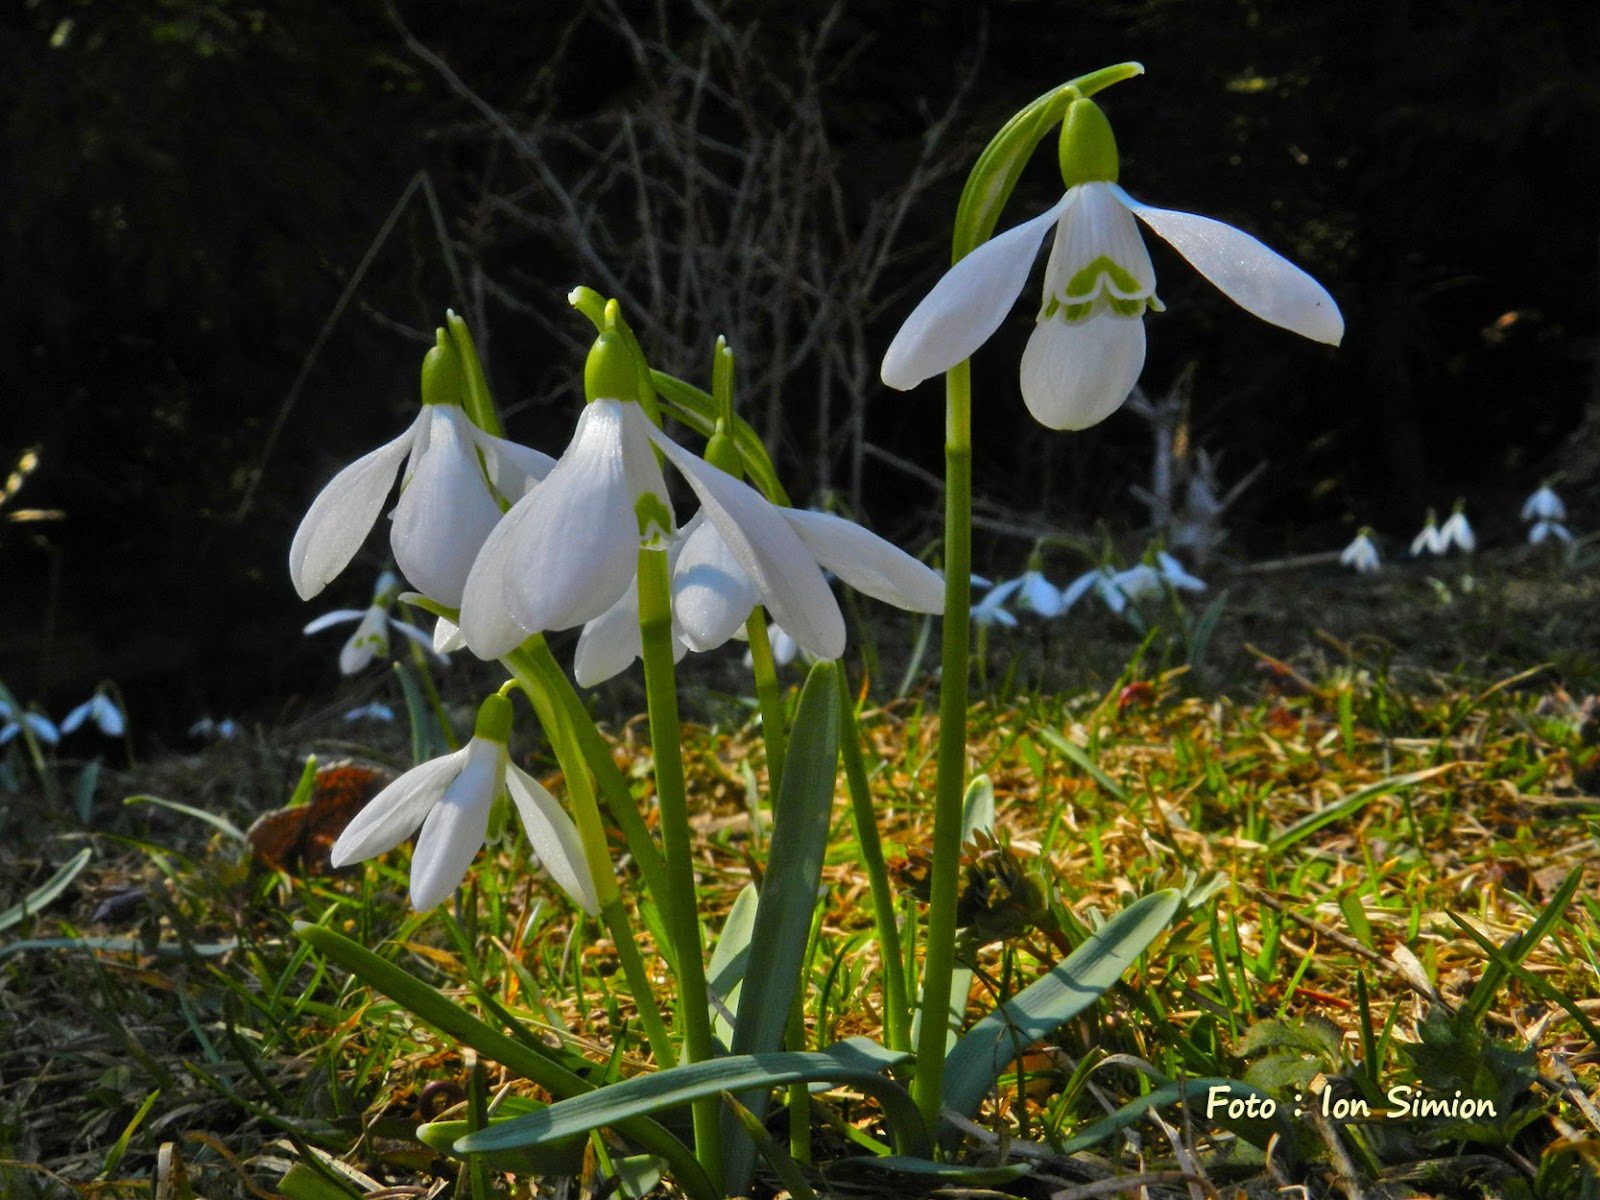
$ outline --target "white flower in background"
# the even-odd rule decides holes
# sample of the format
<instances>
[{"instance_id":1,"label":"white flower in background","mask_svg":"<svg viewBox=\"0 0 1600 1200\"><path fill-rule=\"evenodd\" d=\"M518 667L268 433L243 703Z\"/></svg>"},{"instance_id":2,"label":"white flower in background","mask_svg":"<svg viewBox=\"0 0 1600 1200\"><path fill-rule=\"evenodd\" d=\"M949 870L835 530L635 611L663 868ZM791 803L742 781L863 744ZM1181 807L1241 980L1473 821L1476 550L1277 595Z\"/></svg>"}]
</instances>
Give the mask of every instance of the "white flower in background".
<instances>
[{"instance_id":1,"label":"white flower in background","mask_svg":"<svg viewBox=\"0 0 1600 1200\"><path fill-rule=\"evenodd\" d=\"M356 675L377 658L387 658L389 651L389 632L391 628L442 658L443 654L435 649L433 636L417 627L392 616L390 609L398 594L399 580L392 572L381 572L375 587L373 603L366 610L336 609L315 618L304 627L303 634L312 635L339 624L355 621L358 626L341 648L339 663L341 674Z\"/></svg>"},{"instance_id":2,"label":"white flower in background","mask_svg":"<svg viewBox=\"0 0 1600 1200\"><path fill-rule=\"evenodd\" d=\"M799 653L800 648L793 638L777 623L769 623L767 627L769 646L775 666L786 666L793 662ZM754 665L753 652L747 651L742 661L746 669L752 669Z\"/></svg>"},{"instance_id":3,"label":"white flower in background","mask_svg":"<svg viewBox=\"0 0 1600 1200\"><path fill-rule=\"evenodd\" d=\"M1454 546L1458 547L1465 552L1472 552L1475 548L1475 536L1459 504L1438 530L1439 553L1444 553Z\"/></svg>"},{"instance_id":4,"label":"white flower in background","mask_svg":"<svg viewBox=\"0 0 1600 1200\"><path fill-rule=\"evenodd\" d=\"M190 726L187 732L191 738L207 738L219 740L234 740L243 732L241 726L231 718L224 718L219 721L205 715Z\"/></svg>"},{"instance_id":5,"label":"white flower in background","mask_svg":"<svg viewBox=\"0 0 1600 1200\"><path fill-rule=\"evenodd\" d=\"M344 712L343 719L348 722L367 721L375 721L385 723L392 723L395 715L391 706L378 702L372 702Z\"/></svg>"},{"instance_id":6,"label":"white flower in background","mask_svg":"<svg viewBox=\"0 0 1600 1200\"><path fill-rule=\"evenodd\" d=\"M1181 591L1198 592L1206 590L1206 584L1188 572L1177 559L1165 550L1157 551L1155 564L1142 562L1112 576L1109 584L1132 602L1148 596L1160 594L1169 588Z\"/></svg>"},{"instance_id":7,"label":"white flower in background","mask_svg":"<svg viewBox=\"0 0 1600 1200\"><path fill-rule=\"evenodd\" d=\"M35 740L53 746L58 744L61 736L57 726L42 714L30 711L19 711L5 701L0 701L0 719L4 719L4 725L0 727L0 745L4 745L23 733L25 727Z\"/></svg>"},{"instance_id":8,"label":"white flower in background","mask_svg":"<svg viewBox=\"0 0 1600 1200\"><path fill-rule=\"evenodd\" d=\"M554 461L544 454L481 431L458 404L426 403L406 432L341 470L316 498L296 532L290 551L290 576L301 599L311 599L345 568L365 541L399 473L402 490L393 514L390 544L399 570L414 588L441 605L458 608L469 569L480 547L501 518L500 498L513 502L551 470Z\"/></svg>"},{"instance_id":9,"label":"white flower in background","mask_svg":"<svg viewBox=\"0 0 1600 1200\"><path fill-rule=\"evenodd\" d=\"M1424 527L1413 540L1410 546L1411 557L1418 557L1426 553L1438 555L1444 553L1447 548L1441 537L1434 513L1430 508L1427 514Z\"/></svg>"},{"instance_id":10,"label":"white flower in background","mask_svg":"<svg viewBox=\"0 0 1600 1200\"><path fill-rule=\"evenodd\" d=\"M1528 540L1530 544L1538 545L1551 538L1570 543L1573 539L1572 535L1560 521L1554 520L1538 520L1529 529Z\"/></svg>"},{"instance_id":11,"label":"white flower in background","mask_svg":"<svg viewBox=\"0 0 1600 1200\"><path fill-rule=\"evenodd\" d=\"M1565 504L1548 484L1543 484L1526 498L1521 510L1521 520L1526 521L1543 521L1564 522L1567 516Z\"/></svg>"},{"instance_id":12,"label":"white flower in background","mask_svg":"<svg viewBox=\"0 0 1600 1200\"><path fill-rule=\"evenodd\" d=\"M743 625L756 601L808 652L821 659L839 658L845 643L844 620L822 568L867 594L915 611L941 611L944 585L936 573L881 539L836 516L774 506L747 484L703 461L655 429L635 403L599 398L586 405L571 444L547 479L514 506L486 542L467 582L459 624L469 646L482 657L499 657L531 634L583 624L600 616L622 599L634 578L641 544L665 547L675 524L652 446L676 467L699 499L704 520L685 543L673 573L679 578L713 566L695 579L703 586L678 615L685 643L698 650L721 644Z\"/></svg>"},{"instance_id":13,"label":"white flower in background","mask_svg":"<svg viewBox=\"0 0 1600 1200\"><path fill-rule=\"evenodd\" d=\"M1099 596L1113 614L1120 614L1126 608L1127 598L1116 582L1118 574L1107 566L1102 566L1084 573L1074 579L1062 591L1063 612L1069 610L1091 589Z\"/></svg>"},{"instance_id":14,"label":"white flower in background","mask_svg":"<svg viewBox=\"0 0 1600 1200\"><path fill-rule=\"evenodd\" d=\"M1339 559L1340 564L1354 568L1359 573L1369 573L1378 571L1382 565L1378 551L1371 538L1372 530L1368 527L1363 527L1341 553Z\"/></svg>"},{"instance_id":15,"label":"white flower in background","mask_svg":"<svg viewBox=\"0 0 1600 1200\"><path fill-rule=\"evenodd\" d=\"M103 692L97 691L94 695L70 711L60 724L60 734L71 734L87 721L92 721L104 736L114 738L122 736L126 727L124 715L112 698Z\"/></svg>"},{"instance_id":16,"label":"white flower in background","mask_svg":"<svg viewBox=\"0 0 1600 1200\"><path fill-rule=\"evenodd\" d=\"M1009 593L1001 592L999 588L991 586L980 602L972 606L970 611L971 623L979 627L999 626L1006 628L1015 628L1018 624L1017 616L1002 606ZM989 581L983 580L982 584L987 585ZM981 582L975 577L974 583Z\"/></svg>"},{"instance_id":17,"label":"white flower in background","mask_svg":"<svg viewBox=\"0 0 1600 1200\"><path fill-rule=\"evenodd\" d=\"M986 602L998 605L1015 595L1017 608L1032 611L1046 619L1057 617L1065 611L1062 592L1047 580L1038 568L1030 568L1018 577L998 583L985 598Z\"/></svg>"},{"instance_id":18,"label":"white flower in background","mask_svg":"<svg viewBox=\"0 0 1600 1200\"><path fill-rule=\"evenodd\" d=\"M501 795L509 795L537 857L560 887L589 915L599 912L597 895L575 823L544 787L510 761L506 744L511 722L511 702L495 693L481 705L474 736L465 748L411 769L379 793L352 821L332 847L331 862L337 867L370 858L394 848L421 827L411 864L410 897L417 911L432 909L460 885L486 837L492 808Z\"/></svg>"},{"instance_id":19,"label":"white flower in background","mask_svg":"<svg viewBox=\"0 0 1600 1200\"><path fill-rule=\"evenodd\" d=\"M1062 139L1081 138L1083 166L1061 200L1047 211L982 244L951 267L902 325L885 356L880 374L886 385L904 391L965 361L992 336L1022 292L1043 239L1054 229L1056 238L1046 268L1043 300L1021 364L1021 391L1031 414L1044 425L1057 429L1081 429L1101 421L1123 403L1140 375L1145 357L1144 313L1148 306L1160 310L1154 270L1135 218L1169 243L1228 297L1261 319L1322 343L1339 344L1344 324L1332 297L1310 276L1247 233L1206 217L1143 205L1118 186L1115 142L1099 108L1081 99L1069 108Z\"/></svg>"}]
</instances>

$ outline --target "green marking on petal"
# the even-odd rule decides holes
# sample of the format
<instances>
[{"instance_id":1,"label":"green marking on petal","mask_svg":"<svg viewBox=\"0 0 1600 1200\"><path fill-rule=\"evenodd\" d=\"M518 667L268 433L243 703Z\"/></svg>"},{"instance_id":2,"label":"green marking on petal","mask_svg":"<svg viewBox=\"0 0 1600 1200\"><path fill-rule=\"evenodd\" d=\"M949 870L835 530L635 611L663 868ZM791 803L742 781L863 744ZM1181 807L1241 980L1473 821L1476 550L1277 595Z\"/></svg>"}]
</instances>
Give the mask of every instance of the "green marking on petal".
<instances>
[{"instance_id":1,"label":"green marking on petal","mask_svg":"<svg viewBox=\"0 0 1600 1200\"><path fill-rule=\"evenodd\" d=\"M1137 295L1141 290L1139 283L1129 271L1107 256L1102 255L1074 274L1067 284L1063 298L1069 302L1077 297L1093 297L1099 288L1099 282L1102 276L1108 279L1113 290L1124 295Z\"/></svg>"},{"instance_id":2,"label":"green marking on petal","mask_svg":"<svg viewBox=\"0 0 1600 1200\"><path fill-rule=\"evenodd\" d=\"M634 507L642 544L654 549L663 547L666 538L670 537L673 525L672 513L662 498L653 493L645 493L637 498Z\"/></svg>"}]
</instances>

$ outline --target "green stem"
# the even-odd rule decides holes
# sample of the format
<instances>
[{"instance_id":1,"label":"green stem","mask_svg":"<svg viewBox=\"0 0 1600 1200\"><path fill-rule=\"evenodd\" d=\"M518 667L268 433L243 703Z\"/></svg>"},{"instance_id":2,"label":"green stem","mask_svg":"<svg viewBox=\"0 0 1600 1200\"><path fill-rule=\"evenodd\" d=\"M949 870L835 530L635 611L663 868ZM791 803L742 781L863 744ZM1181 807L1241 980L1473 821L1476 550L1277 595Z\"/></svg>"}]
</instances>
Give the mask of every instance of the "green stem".
<instances>
[{"instance_id":1,"label":"green stem","mask_svg":"<svg viewBox=\"0 0 1600 1200\"><path fill-rule=\"evenodd\" d=\"M677 1065L677 1058L672 1039L658 1006L647 969L637 945L611 861L593 783L570 716L549 693L527 650L521 647L501 660L529 699L547 733L562 768L589 870L595 885L601 916L610 932L657 1063L664 1069Z\"/></svg>"},{"instance_id":2,"label":"green stem","mask_svg":"<svg viewBox=\"0 0 1600 1200\"><path fill-rule=\"evenodd\" d=\"M895 1050L911 1049L909 1009L896 910L879 837L854 704L842 669L837 673L840 696L841 732L840 743L862 866L869 880L884 980L884 1023L887 1046Z\"/></svg>"},{"instance_id":3,"label":"green stem","mask_svg":"<svg viewBox=\"0 0 1600 1200\"><path fill-rule=\"evenodd\" d=\"M942 638L940 714L930 891L913 1096L930 1128L936 1128L940 1111L954 959L963 801L965 785L970 623L971 523L971 392L969 363L963 362L947 372L946 511L944 546L945 598Z\"/></svg>"},{"instance_id":4,"label":"green stem","mask_svg":"<svg viewBox=\"0 0 1600 1200\"><path fill-rule=\"evenodd\" d=\"M684 1039L684 1059L689 1063L708 1061L714 1054L694 864L682 759L681 726L676 692L669 571L665 551L641 547L637 570L642 652L661 831L669 891L661 898L669 934L674 944ZM697 1158L714 1181L722 1174L719 1102L713 1095L694 1102L693 1111Z\"/></svg>"},{"instance_id":5,"label":"green stem","mask_svg":"<svg viewBox=\"0 0 1600 1200\"><path fill-rule=\"evenodd\" d=\"M764 614L758 606L752 612L746 626L760 711L768 766L768 795L774 798L778 795L785 764L787 748L786 715Z\"/></svg>"}]
</instances>

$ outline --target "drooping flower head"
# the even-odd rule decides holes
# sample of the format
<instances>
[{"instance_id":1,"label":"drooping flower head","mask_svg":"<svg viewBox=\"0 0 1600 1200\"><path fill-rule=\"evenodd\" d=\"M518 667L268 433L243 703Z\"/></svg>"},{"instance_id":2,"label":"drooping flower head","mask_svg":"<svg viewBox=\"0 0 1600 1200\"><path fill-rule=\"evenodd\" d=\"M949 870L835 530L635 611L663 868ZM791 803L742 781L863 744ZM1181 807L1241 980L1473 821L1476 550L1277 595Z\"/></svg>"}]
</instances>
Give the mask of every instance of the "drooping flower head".
<instances>
[{"instance_id":1,"label":"drooping flower head","mask_svg":"<svg viewBox=\"0 0 1600 1200\"><path fill-rule=\"evenodd\" d=\"M459 607L467 574L480 547L501 517L503 503L519 499L531 484L548 474L554 463L547 455L485 432L470 419L461 404L465 370L453 339L441 328L435 347L425 356L422 375L423 406L407 431L341 470L316 498L297 530L290 551L290 575L302 600L313 597L346 567L366 539L399 472L402 491L392 515L391 546L399 570L416 590L445 607Z\"/></svg>"},{"instance_id":2,"label":"drooping flower head","mask_svg":"<svg viewBox=\"0 0 1600 1200\"><path fill-rule=\"evenodd\" d=\"M1381 561L1377 548L1372 539L1373 530L1369 527L1362 527L1340 554L1339 561L1341 565L1348 566L1360 573L1370 573L1378 571L1381 566Z\"/></svg>"},{"instance_id":3,"label":"drooping flower head","mask_svg":"<svg viewBox=\"0 0 1600 1200\"><path fill-rule=\"evenodd\" d=\"M1315 340L1338 345L1344 325L1335 302L1314 279L1251 236L1226 224L1190 213L1155 208L1136 201L1118 185L1119 159L1109 124L1094 101L1081 96L1068 104L1061 127L1060 158L1066 193L1054 207L975 248L952 267L910 315L890 345L880 373L886 385L903 391L966 360L995 332L1022 291L1042 240L1054 228L1055 238L1046 268L1043 300L1021 364L1021 391L1031 414L1045 426L1079 430L1101 421L1123 403L1137 380L1145 358L1144 311L1163 307L1155 295L1155 274L1135 217L1171 245L1227 296L1259 318Z\"/></svg>"},{"instance_id":4,"label":"drooping flower head","mask_svg":"<svg viewBox=\"0 0 1600 1200\"><path fill-rule=\"evenodd\" d=\"M391 608L400 594L400 580L391 570L380 573L375 584L372 604L364 610L336 609L316 617L304 627L303 634L312 635L338 624L356 621L356 628L341 648L338 667L343 675L356 675L372 662L389 655L389 631L393 629L431 652L435 652L432 635L392 615Z\"/></svg>"},{"instance_id":5,"label":"drooping flower head","mask_svg":"<svg viewBox=\"0 0 1600 1200\"><path fill-rule=\"evenodd\" d=\"M473 737L465 748L412 768L379 793L354 819L335 842L330 861L338 868L391 850L421 828L412 859L410 893L413 906L421 912L436 906L460 885L488 834L491 812L497 800L507 795L519 816L535 854L559 886L588 914L599 912L597 894L574 821L541 784L508 760L511 702L496 693L481 704Z\"/></svg>"},{"instance_id":6,"label":"drooping flower head","mask_svg":"<svg viewBox=\"0 0 1600 1200\"><path fill-rule=\"evenodd\" d=\"M672 567L675 591L682 602L676 615L682 645L704 651L730 639L760 602L802 649L821 659L839 658L845 648L844 618L823 574L825 567L862 592L917 611L940 611L943 601L942 582L934 571L842 518L774 505L749 485L678 445L652 424L632 395L635 374L622 341L602 331L585 374L590 397L570 445L548 477L512 508L484 544L465 587L460 626L468 646L482 657L500 657L531 634L602 621L604 637L592 632L584 647L583 682L592 683L633 661L637 637L623 630L623 610L612 612L633 585L641 545L664 551L674 544L676 522L656 455L671 463L700 501L700 514L685 530Z\"/></svg>"}]
</instances>

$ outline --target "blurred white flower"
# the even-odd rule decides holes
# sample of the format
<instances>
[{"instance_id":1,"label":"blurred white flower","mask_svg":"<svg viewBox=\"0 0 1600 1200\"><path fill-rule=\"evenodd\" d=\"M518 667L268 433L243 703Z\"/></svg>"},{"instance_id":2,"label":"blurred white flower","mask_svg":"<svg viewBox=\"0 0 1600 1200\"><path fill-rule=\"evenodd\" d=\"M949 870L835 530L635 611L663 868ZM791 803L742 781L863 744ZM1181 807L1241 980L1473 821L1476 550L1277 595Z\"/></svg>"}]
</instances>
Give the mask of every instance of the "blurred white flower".
<instances>
[{"instance_id":1,"label":"blurred white flower","mask_svg":"<svg viewBox=\"0 0 1600 1200\"><path fill-rule=\"evenodd\" d=\"M1000 591L998 587L991 587L979 603L972 606L970 612L972 624L979 627L999 626L1006 628L1015 628L1018 624L1017 616L1002 606L1009 593Z\"/></svg>"},{"instance_id":2,"label":"blurred white flower","mask_svg":"<svg viewBox=\"0 0 1600 1200\"><path fill-rule=\"evenodd\" d=\"M1572 542L1573 536L1559 520L1538 520L1530 527L1528 538L1530 544L1538 545L1551 538L1566 542Z\"/></svg>"},{"instance_id":3,"label":"blurred white flower","mask_svg":"<svg viewBox=\"0 0 1600 1200\"><path fill-rule=\"evenodd\" d=\"M1351 567L1361 573L1377 572L1380 568L1381 562L1377 548L1371 539L1371 528L1363 527L1341 553L1339 558L1340 564Z\"/></svg>"},{"instance_id":4,"label":"blurred white flower","mask_svg":"<svg viewBox=\"0 0 1600 1200\"><path fill-rule=\"evenodd\" d=\"M1070 610L1082 596L1092 589L1114 614L1119 614L1126 608L1127 598L1116 584L1117 573L1107 566L1102 566L1084 573L1074 579L1062 591L1063 611Z\"/></svg>"},{"instance_id":5,"label":"blurred white flower","mask_svg":"<svg viewBox=\"0 0 1600 1200\"><path fill-rule=\"evenodd\" d=\"M104 736L114 738L122 736L126 727L124 715L112 698L103 692L98 692L71 710L61 722L60 729L61 734L71 734L87 720L91 720Z\"/></svg>"},{"instance_id":6,"label":"blurred white flower","mask_svg":"<svg viewBox=\"0 0 1600 1200\"><path fill-rule=\"evenodd\" d=\"M1560 522L1565 521L1567 514L1564 503L1548 484L1543 484L1526 498L1521 510L1521 520L1526 521L1549 521Z\"/></svg>"},{"instance_id":7,"label":"blurred white flower","mask_svg":"<svg viewBox=\"0 0 1600 1200\"><path fill-rule=\"evenodd\" d=\"M187 731L189 736L195 738L213 738L219 740L233 740L243 732L241 726L231 718L225 718L219 721L208 716L204 716L191 725Z\"/></svg>"},{"instance_id":8,"label":"blurred white flower","mask_svg":"<svg viewBox=\"0 0 1600 1200\"><path fill-rule=\"evenodd\" d=\"M493 804L508 793L534 851L559 886L588 914L598 913L598 898L574 821L542 785L510 761L505 740L510 728L510 702L496 693L483 702L473 740L461 750L422 764L402 775L367 804L335 842L330 859L336 868L390 851L421 827L412 859L410 893L413 906L420 912L435 907L458 887L485 840Z\"/></svg>"},{"instance_id":9,"label":"blurred white flower","mask_svg":"<svg viewBox=\"0 0 1600 1200\"><path fill-rule=\"evenodd\" d=\"M1413 540L1410 546L1411 557L1418 557L1426 553L1438 555L1444 553L1447 548L1441 537L1434 513L1430 508L1427 514L1424 527Z\"/></svg>"},{"instance_id":10,"label":"blurred white flower","mask_svg":"<svg viewBox=\"0 0 1600 1200\"><path fill-rule=\"evenodd\" d=\"M344 712L343 719L348 722L368 720L386 723L393 722L395 714L391 706L378 702L372 702Z\"/></svg>"},{"instance_id":11,"label":"blurred white flower","mask_svg":"<svg viewBox=\"0 0 1600 1200\"><path fill-rule=\"evenodd\" d=\"M459 607L468 572L480 547L501 517L500 498L512 502L551 471L553 460L539 452L479 430L458 404L425 403L410 427L397 438L344 467L317 496L297 530L290 551L290 576L302 600L315 596L348 565L368 535L399 472L402 490L393 514L390 542L398 568L414 588L442 606Z\"/></svg>"},{"instance_id":12,"label":"blurred white flower","mask_svg":"<svg viewBox=\"0 0 1600 1200\"><path fill-rule=\"evenodd\" d=\"M1030 568L1019 577L997 583L985 598L985 602L998 606L1015 594L1017 608L1032 611L1046 619L1057 617L1065 611L1062 592L1047 580L1040 569Z\"/></svg>"},{"instance_id":13,"label":"blurred white flower","mask_svg":"<svg viewBox=\"0 0 1600 1200\"><path fill-rule=\"evenodd\" d=\"M30 711L18 711L4 701L0 701L0 717L6 722L0 728L0 745L4 745L23 733L24 725L37 741L53 746L58 744L61 736L57 726L42 714Z\"/></svg>"},{"instance_id":14,"label":"blurred white flower","mask_svg":"<svg viewBox=\"0 0 1600 1200\"><path fill-rule=\"evenodd\" d=\"M1458 547L1465 552L1472 552L1475 548L1475 537L1462 508L1458 506L1438 529L1439 553L1444 553L1454 546Z\"/></svg>"}]
</instances>

